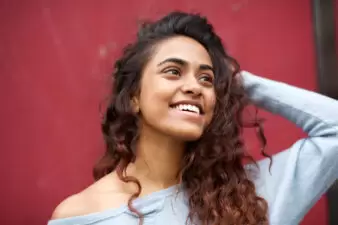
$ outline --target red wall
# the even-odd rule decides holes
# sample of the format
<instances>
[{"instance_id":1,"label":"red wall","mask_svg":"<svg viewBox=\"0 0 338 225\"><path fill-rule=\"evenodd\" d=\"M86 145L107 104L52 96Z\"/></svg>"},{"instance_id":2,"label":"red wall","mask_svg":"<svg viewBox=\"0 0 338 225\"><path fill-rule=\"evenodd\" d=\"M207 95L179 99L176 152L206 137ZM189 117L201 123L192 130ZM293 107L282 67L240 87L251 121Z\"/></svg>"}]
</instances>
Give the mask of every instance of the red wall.
<instances>
[{"instance_id":1,"label":"red wall","mask_svg":"<svg viewBox=\"0 0 338 225\"><path fill-rule=\"evenodd\" d=\"M32 224L36 225L45 224L56 204L67 195L78 191L90 183L92 166L104 149L99 127L100 117L98 104L106 97L109 78L108 74L114 58L125 43L132 38L136 31L138 20L160 15L172 9L199 11L208 16L225 42L228 49L247 70L309 89L315 89L315 66L313 36L309 1L303 0L296 1L290 0L279 1L257 0L217 0L211 1L181 0L163 1L156 0L138 1L107 1L52 1L42 0L38 1L0 1L0 24L1 28L0 51L0 101L2 105L0 112L0 171L1 181L0 204L1 224L12 225ZM270 152L276 152L287 147L303 134L291 124L283 119L262 113L267 120L266 129ZM325 200L321 200L305 220L304 225L327 224ZM255 145L254 139L249 137L249 145Z\"/></svg>"}]
</instances>

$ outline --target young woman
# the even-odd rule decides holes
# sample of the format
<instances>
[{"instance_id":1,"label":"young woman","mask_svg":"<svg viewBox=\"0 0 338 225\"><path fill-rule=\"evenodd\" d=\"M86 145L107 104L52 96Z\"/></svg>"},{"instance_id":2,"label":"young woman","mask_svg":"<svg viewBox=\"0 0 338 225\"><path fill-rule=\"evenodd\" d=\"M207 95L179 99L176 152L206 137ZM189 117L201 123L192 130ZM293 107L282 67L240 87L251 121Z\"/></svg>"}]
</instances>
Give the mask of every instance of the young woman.
<instances>
[{"instance_id":1,"label":"young woman","mask_svg":"<svg viewBox=\"0 0 338 225\"><path fill-rule=\"evenodd\" d=\"M114 81L112 97L102 128L106 141L107 151L94 170L96 182L81 192L66 199L56 209L48 225L87 225L92 224L109 225L116 224L173 225L194 224L227 225L260 224L287 225L298 224L309 209L338 177L338 105L337 101L315 93L253 75L244 71L240 72L236 63L225 51L219 38L205 18L192 14L174 12L161 19L141 28L136 42L126 48L123 55L115 64ZM259 120L246 124L242 119L242 111L249 102L288 119L308 133L308 137L298 141L288 149L274 156L271 166L268 158L257 163L258 170L254 171L255 163L244 165L243 160L248 159L240 133L244 126L259 127ZM285 131L281 130L279 135L285 135Z\"/></svg>"}]
</instances>

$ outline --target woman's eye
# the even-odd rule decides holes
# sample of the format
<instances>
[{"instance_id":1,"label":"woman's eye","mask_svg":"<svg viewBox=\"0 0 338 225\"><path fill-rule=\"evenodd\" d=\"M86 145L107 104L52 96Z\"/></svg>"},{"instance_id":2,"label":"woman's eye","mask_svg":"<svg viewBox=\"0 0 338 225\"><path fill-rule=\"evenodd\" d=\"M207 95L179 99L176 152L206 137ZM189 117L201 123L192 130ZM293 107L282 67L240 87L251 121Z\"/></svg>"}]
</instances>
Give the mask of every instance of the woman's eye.
<instances>
[{"instance_id":1,"label":"woman's eye","mask_svg":"<svg viewBox=\"0 0 338 225\"><path fill-rule=\"evenodd\" d=\"M201 81L206 82L213 83L213 78L212 77L208 75L203 75L205 76L201 76L200 79Z\"/></svg>"},{"instance_id":2,"label":"woman's eye","mask_svg":"<svg viewBox=\"0 0 338 225\"><path fill-rule=\"evenodd\" d=\"M163 71L167 74L179 75L180 74L179 70L175 69L170 69Z\"/></svg>"}]
</instances>

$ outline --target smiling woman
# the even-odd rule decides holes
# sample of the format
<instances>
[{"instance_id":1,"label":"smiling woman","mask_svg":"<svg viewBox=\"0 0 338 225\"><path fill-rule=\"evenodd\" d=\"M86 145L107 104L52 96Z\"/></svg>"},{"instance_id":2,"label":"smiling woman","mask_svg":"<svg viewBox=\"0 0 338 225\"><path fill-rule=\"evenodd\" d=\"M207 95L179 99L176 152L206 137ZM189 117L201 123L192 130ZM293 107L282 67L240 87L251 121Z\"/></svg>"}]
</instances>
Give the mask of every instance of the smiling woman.
<instances>
[{"instance_id":1,"label":"smiling woman","mask_svg":"<svg viewBox=\"0 0 338 225\"><path fill-rule=\"evenodd\" d=\"M133 102L142 115L140 131L140 135L150 135L154 132L163 134L165 138L171 137L176 146L178 143L180 146L176 151L183 151L181 143L176 141L180 138L183 142L198 139L202 134L206 127L210 124L213 114L216 96L213 83L214 75L212 69L212 63L207 51L202 45L190 38L182 36L176 36L163 41L156 49L156 53L144 68L142 78L140 84L140 90L139 94L133 97Z\"/></svg>"},{"instance_id":2,"label":"smiling woman","mask_svg":"<svg viewBox=\"0 0 338 225\"><path fill-rule=\"evenodd\" d=\"M94 169L94 176L97 181L81 192L66 199L56 208L49 225L92 224L168 224L173 225L194 224L227 225L248 224L252 225L263 224L286 225L297 224L313 204L337 178L338 120L338 102L318 94L256 76L244 71L240 72L237 63L225 51L221 41L205 18L195 14L174 12L155 22L147 24L140 29L137 41L126 48L123 55L115 64L114 82L111 99L102 126L107 148L105 154ZM255 162L247 155L241 135L242 127L258 127L261 135L260 122L243 123L242 112L249 102L285 117L304 129L309 135L307 139L300 140L287 150L273 157L274 161L270 169L269 160L262 160L256 164L259 168L258 174L252 174ZM251 159L253 164L243 165L243 159Z\"/></svg>"}]
</instances>

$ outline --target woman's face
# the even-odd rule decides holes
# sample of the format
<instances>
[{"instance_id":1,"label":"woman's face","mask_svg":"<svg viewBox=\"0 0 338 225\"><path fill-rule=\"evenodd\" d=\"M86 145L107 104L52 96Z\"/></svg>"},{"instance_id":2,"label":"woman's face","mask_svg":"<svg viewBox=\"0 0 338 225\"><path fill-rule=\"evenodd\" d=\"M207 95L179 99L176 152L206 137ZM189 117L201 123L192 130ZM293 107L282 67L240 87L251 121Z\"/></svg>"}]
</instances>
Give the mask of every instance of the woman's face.
<instances>
[{"instance_id":1,"label":"woman's face","mask_svg":"<svg viewBox=\"0 0 338 225\"><path fill-rule=\"evenodd\" d=\"M212 118L215 104L214 76L212 64L209 54L202 45L190 38L182 36L176 36L168 39L159 43L156 48L150 60L146 65L143 71L141 81L139 95L133 99L139 109L142 126L143 128L147 127L161 133L181 140L188 141L196 140L200 138L205 128L210 122Z\"/></svg>"}]
</instances>

